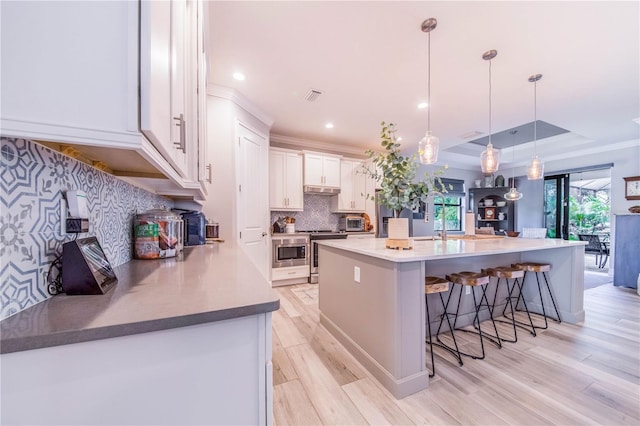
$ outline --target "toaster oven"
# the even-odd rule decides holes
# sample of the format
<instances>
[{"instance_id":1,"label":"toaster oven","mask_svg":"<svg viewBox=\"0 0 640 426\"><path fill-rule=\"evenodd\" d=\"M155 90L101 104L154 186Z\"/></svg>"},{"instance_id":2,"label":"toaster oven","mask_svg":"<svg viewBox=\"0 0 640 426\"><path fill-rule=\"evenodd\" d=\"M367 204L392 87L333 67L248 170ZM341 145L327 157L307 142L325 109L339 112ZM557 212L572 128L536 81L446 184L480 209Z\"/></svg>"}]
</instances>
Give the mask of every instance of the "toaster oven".
<instances>
[{"instance_id":1,"label":"toaster oven","mask_svg":"<svg viewBox=\"0 0 640 426\"><path fill-rule=\"evenodd\" d=\"M358 216L352 215L354 216L343 216L340 220L339 230L341 231L352 232L365 231L365 220L362 216Z\"/></svg>"}]
</instances>

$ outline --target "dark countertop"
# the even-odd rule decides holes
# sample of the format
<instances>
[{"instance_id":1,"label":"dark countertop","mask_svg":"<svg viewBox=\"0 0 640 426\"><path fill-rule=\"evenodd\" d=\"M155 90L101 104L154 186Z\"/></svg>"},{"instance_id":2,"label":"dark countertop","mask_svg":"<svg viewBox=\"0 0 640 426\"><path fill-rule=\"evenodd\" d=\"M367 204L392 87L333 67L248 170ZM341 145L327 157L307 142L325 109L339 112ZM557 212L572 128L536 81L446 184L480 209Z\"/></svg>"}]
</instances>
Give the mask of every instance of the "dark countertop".
<instances>
[{"instance_id":1,"label":"dark countertop","mask_svg":"<svg viewBox=\"0 0 640 426\"><path fill-rule=\"evenodd\" d=\"M224 244L187 247L180 257L157 260L133 260L114 269L118 280L116 287L104 295L88 295L76 296L58 295L5 319L0 322L0 354L136 334L218 321L278 310L280 304L278 295L241 250Z\"/></svg>"}]
</instances>

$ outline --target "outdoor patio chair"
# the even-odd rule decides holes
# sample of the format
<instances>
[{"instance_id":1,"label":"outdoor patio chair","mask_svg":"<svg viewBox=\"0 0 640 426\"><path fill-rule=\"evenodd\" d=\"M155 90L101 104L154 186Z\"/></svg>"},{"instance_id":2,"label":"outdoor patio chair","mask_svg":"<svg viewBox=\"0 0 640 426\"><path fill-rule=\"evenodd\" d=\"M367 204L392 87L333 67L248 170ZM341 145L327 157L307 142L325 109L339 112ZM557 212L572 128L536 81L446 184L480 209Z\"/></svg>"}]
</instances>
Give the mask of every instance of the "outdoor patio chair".
<instances>
[{"instance_id":1,"label":"outdoor patio chair","mask_svg":"<svg viewBox=\"0 0 640 426\"><path fill-rule=\"evenodd\" d=\"M584 241L588 243L585 249L585 253L595 254L596 258L596 263L600 269L605 268L609 255L609 248L607 244L601 241L599 235L595 234L578 234L579 240Z\"/></svg>"}]
</instances>

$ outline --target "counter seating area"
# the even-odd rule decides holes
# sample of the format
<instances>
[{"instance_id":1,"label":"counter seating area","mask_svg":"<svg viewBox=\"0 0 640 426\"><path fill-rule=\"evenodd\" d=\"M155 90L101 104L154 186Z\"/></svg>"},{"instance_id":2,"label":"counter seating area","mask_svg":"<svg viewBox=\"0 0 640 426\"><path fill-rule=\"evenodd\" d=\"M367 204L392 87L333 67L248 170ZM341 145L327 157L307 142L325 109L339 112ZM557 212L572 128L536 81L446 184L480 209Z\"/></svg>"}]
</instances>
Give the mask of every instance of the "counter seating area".
<instances>
[{"instance_id":1,"label":"counter seating area","mask_svg":"<svg viewBox=\"0 0 640 426\"><path fill-rule=\"evenodd\" d=\"M542 274L556 317L550 317L560 324L561 320L546 273L551 270L551 263L524 262L510 265L483 269L479 272L466 271L448 274L445 279L439 277L429 276L425 278L425 296L432 293L439 293L443 309L436 335L437 345L453 354L458 361L459 366L463 366L462 356L482 360L486 357L485 340L494 343L498 348L502 348L502 342L516 343L518 339L517 334L517 327L524 328L536 337L536 329L548 329L548 309L545 305L539 275ZM541 303L542 313L529 311L523 293L527 272L535 273L538 291ZM457 327L463 291L468 286L467 294L473 295L474 315L471 326ZM461 351L455 336L456 331L471 333L479 337L479 346L474 349L475 353ZM431 352L432 372L428 377L434 377L435 368L431 327L431 318L429 314L428 299L426 299L426 317L428 332L427 342ZM497 295L503 278L507 293L501 319L494 317L498 300ZM512 325L513 337L501 337L496 322L506 323ZM487 293L492 278L496 278L493 300L490 304ZM484 307L488 312L488 318L484 322L489 331L483 331L480 313ZM449 332L453 346L439 339L441 331ZM542 316L545 326L534 324L531 314ZM528 323L516 319L516 311L526 312ZM442 293L448 291L449 283L454 284L445 301ZM453 298L455 311L450 310L450 305ZM476 287L481 290L478 300L476 293ZM510 317L506 313L507 305L510 310ZM447 328L442 329L446 318ZM524 309L517 308L521 302ZM458 289L458 297L453 295Z\"/></svg>"},{"instance_id":2,"label":"counter seating area","mask_svg":"<svg viewBox=\"0 0 640 426\"><path fill-rule=\"evenodd\" d=\"M321 264L319 288L320 323L346 347L395 398L402 399L430 386L429 378L439 367L429 365L429 357L442 346L449 352L444 356L466 370L466 358L489 360L493 351L520 341L517 328L523 328L534 337L540 329L549 328L548 317L574 324L583 320L584 242L537 238L517 238L495 237L491 239L467 240L463 239L415 241L413 250L388 250L383 239L355 240L327 240L318 245Z\"/></svg>"}]
</instances>

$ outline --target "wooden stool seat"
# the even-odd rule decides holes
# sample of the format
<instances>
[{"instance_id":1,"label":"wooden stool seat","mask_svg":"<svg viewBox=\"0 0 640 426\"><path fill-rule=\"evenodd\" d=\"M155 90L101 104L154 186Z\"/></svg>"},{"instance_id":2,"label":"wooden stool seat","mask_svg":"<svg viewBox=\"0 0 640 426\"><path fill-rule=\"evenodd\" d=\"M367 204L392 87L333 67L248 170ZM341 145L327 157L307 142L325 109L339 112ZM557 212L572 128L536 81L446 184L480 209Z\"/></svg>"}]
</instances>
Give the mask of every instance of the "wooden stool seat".
<instances>
[{"instance_id":1,"label":"wooden stool seat","mask_svg":"<svg viewBox=\"0 0 640 426\"><path fill-rule=\"evenodd\" d=\"M537 263L533 262L524 262L510 265L514 268L521 269L524 271L533 272L549 272L551 268L550 264Z\"/></svg>"},{"instance_id":2,"label":"wooden stool seat","mask_svg":"<svg viewBox=\"0 0 640 426\"><path fill-rule=\"evenodd\" d=\"M509 279L520 278L524 276L524 270L519 268L509 267L498 267L492 268L483 269L482 272L483 273L493 277Z\"/></svg>"},{"instance_id":3,"label":"wooden stool seat","mask_svg":"<svg viewBox=\"0 0 640 426\"><path fill-rule=\"evenodd\" d=\"M446 276L446 279L453 283L462 285L475 286L479 286L484 285L489 283L489 276L485 274L481 273L464 271L459 273L453 273Z\"/></svg>"},{"instance_id":4,"label":"wooden stool seat","mask_svg":"<svg viewBox=\"0 0 640 426\"><path fill-rule=\"evenodd\" d=\"M425 278L425 294L429 294L445 292L449 290L449 282L445 279L438 277L429 276Z\"/></svg>"}]
</instances>

